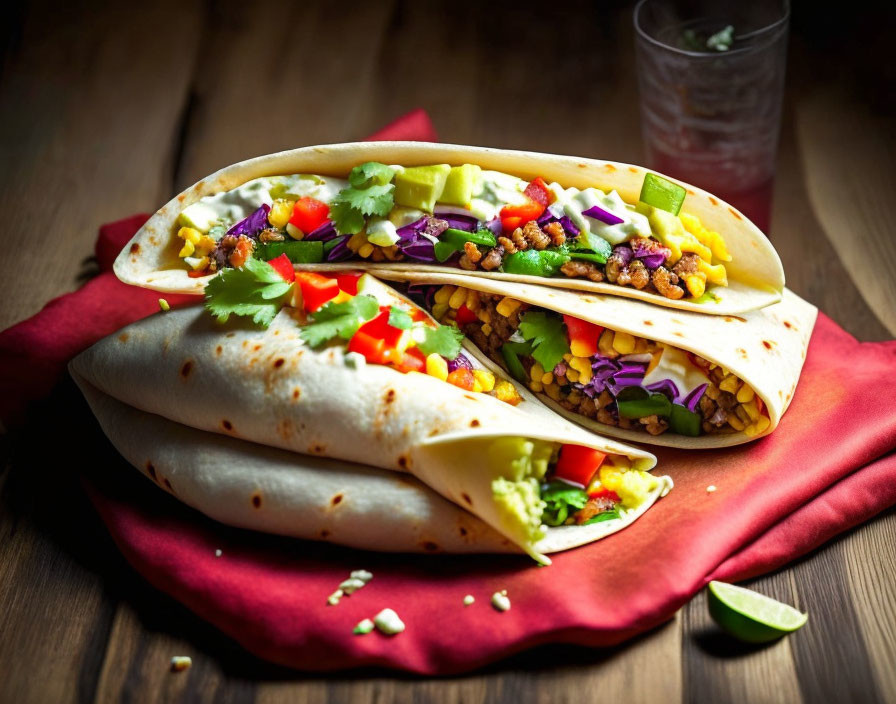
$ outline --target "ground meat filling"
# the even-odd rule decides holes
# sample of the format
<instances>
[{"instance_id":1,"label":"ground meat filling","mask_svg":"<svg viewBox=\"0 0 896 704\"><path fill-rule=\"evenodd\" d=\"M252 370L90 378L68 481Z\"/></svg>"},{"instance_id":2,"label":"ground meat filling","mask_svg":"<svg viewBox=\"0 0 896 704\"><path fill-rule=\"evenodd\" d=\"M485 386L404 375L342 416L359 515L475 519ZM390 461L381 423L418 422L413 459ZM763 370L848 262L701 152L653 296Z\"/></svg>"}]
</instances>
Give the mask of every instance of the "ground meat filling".
<instances>
[{"instance_id":1,"label":"ground meat filling","mask_svg":"<svg viewBox=\"0 0 896 704\"><path fill-rule=\"evenodd\" d=\"M578 380L578 373L572 366L583 362L572 359L563 361L551 372L547 372L530 357L521 357L520 361L529 379L528 385L532 391L545 394L565 409L610 426L644 432L656 436L669 431L669 420L656 415L633 419L621 417L617 414L613 395L605 389L593 399L574 385ZM752 388L718 365L693 354L692 361L709 376L709 383L695 410L702 416L702 431L707 434L723 434L741 431L754 435L765 430L770 422ZM433 307L433 315L444 324L452 323L462 303L476 313L476 319L463 325L462 330L482 351L499 364L503 365L501 347L513 336L520 324L520 316L532 306L513 299L449 286L450 300L458 303L457 308L444 304L442 308ZM635 353L654 353L659 344L645 338L636 338ZM458 290L466 292L464 296L455 295Z\"/></svg>"}]
</instances>

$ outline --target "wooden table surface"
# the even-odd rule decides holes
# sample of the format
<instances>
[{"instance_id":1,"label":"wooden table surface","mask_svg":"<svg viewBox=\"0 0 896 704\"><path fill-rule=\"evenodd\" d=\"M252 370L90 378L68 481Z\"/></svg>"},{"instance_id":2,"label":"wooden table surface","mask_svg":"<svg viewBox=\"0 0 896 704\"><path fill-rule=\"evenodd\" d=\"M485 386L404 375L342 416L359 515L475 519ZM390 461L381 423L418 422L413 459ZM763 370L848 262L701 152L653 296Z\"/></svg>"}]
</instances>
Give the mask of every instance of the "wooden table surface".
<instances>
[{"instance_id":1,"label":"wooden table surface","mask_svg":"<svg viewBox=\"0 0 896 704\"><path fill-rule=\"evenodd\" d=\"M414 106L428 109L442 140L641 162L629 4L555 3L537 5L415 2L326 3L228 2L91 3L32 3L4 10L4 59L0 97L0 208L5 256L0 264L0 328L35 313L50 297L75 288L91 271L90 257L98 224L141 211L151 211L182 188L226 163L294 146L359 139ZM781 571L746 585L810 612L808 626L765 649L739 648L713 630L702 593L679 612L673 621L617 649L545 648L468 676L426 680L383 673L323 676L297 674L260 663L169 598L148 587L121 559L79 488L74 467L92 458L71 441L67 462L48 462L42 448L60 437L66 389L36 408L23 429L5 437L0 496L0 702L179 701L249 702L710 701L896 701L896 514L891 510ZM813 23L814 6L796 5L771 236L784 261L789 286L862 340L889 340L896 332L896 229L893 224L894 123L893 70L883 29L890 17L865 13ZM167 670L171 655L192 655L193 669L176 675Z\"/></svg>"}]
</instances>

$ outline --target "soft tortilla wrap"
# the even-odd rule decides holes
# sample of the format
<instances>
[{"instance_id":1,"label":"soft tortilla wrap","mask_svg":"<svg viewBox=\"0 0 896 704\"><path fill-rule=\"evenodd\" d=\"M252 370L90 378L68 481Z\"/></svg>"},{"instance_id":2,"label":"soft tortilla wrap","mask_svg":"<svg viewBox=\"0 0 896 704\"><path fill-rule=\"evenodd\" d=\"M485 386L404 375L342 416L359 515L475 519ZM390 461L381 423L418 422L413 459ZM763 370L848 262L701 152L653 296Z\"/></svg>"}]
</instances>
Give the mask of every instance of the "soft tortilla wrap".
<instances>
[{"instance_id":1,"label":"soft tortilla wrap","mask_svg":"<svg viewBox=\"0 0 896 704\"><path fill-rule=\"evenodd\" d=\"M633 459L637 469L648 470L656 464L654 455L592 434L559 418L527 413L482 393L470 393L423 373L402 373L385 366L365 363L339 346L310 349L299 335L300 327L285 308L265 330L239 322L220 325L199 305L146 318L98 342L70 363L74 375L123 403L185 425L296 452L351 461L413 474L444 497L470 510L538 560L542 558L527 532L507 523L494 497L491 482L500 476L488 458L488 441L498 437L522 438L585 446ZM590 532L574 525L557 539L560 548L589 541Z\"/></svg>"},{"instance_id":2,"label":"soft tortilla wrap","mask_svg":"<svg viewBox=\"0 0 896 704\"><path fill-rule=\"evenodd\" d=\"M99 391L76 373L75 378L105 434L126 460L154 483L183 502L223 524L296 538L325 541L361 549L395 552L452 553L496 553L519 552L519 548L473 514L448 501L413 476L342 461L297 454L199 430L129 406ZM641 506L615 519L579 528L551 528L535 549L542 553L554 552L605 537L631 524L654 503L668 485L662 481Z\"/></svg>"},{"instance_id":3,"label":"soft tortilla wrap","mask_svg":"<svg viewBox=\"0 0 896 704\"><path fill-rule=\"evenodd\" d=\"M226 167L191 186L159 209L139 231L115 262L115 274L124 282L168 293L200 293L211 276L191 278L178 252L182 244L175 235L179 212L204 196L230 190L258 177L304 173L345 177L353 167L367 161L414 166L438 163L460 164L471 163L531 180L538 176L561 183L564 187L615 189L626 202L636 203L647 168L607 161L512 150L413 142L364 142L307 147L254 158ZM462 273L469 278L538 284L647 301L656 305L716 315L738 314L779 302L784 286L784 272L777 253L763 233L735 208L698 188L679 182L689 190L683 210L698 217L705 227L722 234L732 258L726 265L730 286L712 288L719 301L699 304L687 299L674 300L632 288L580 279L535 277L480 271ZM301 268L320 270L349 269L365 266L363 262L351 261L340 264L310 264ZM415 273L446 272L446 267L412 263ZM406 262L386 266L403 270L410 265Z\"/></svg>"},{"instance_id":4,"label":"soft tortilla wrap","mask_svg":"<svg viewBox=\"0 0 896 704\"><path fill-rule=\"evenodd\" d=\"M781 303L738 316L709 316L646 305L642 302L595 294L587 294L524 284L470 278L460 275L399 272L383 268L370 272L382 278L421 284L452 284L512 298L616 330L647 338L689 351L723 367L751 386L767 407L770 421L768 429L753 437L740 432L689 437L668 432L657 436L607 425L568 411L543 394L538 394L539 399L555 411L595 432L629 441L690 449L709 449L745 443L767 435L774 430L791 402L806 357L809 341L817 316L817 308L786 289ZM480 352L478 358L493 369L497 366Z\"/></svg>"}]
</instances>

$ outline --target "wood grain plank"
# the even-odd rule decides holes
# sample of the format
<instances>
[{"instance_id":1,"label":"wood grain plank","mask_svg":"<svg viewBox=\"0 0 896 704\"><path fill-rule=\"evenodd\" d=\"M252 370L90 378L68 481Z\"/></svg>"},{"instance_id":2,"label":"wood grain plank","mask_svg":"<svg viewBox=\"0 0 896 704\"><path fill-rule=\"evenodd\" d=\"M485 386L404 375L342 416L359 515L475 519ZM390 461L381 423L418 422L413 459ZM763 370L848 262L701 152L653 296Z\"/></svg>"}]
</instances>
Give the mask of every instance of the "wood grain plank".
<instances>
[{"instance_id":1,"label":"wood grain plank","mask_svg":"<svg viewBox=\"0 0 896 704\"><path fill-rule=\"evenodd\" d=\"M51 297L73 288L85 257L92 252L98 224L155 207L170 190L170 157L194 52L192 38L198 33L197 17L189 5L170 1L132 6L114 2L81 0L62 7L51 1L38 2L29 8L19 33L9 47L0 82L0 210L4 215L5 239L10 244L27 237L28 246L16 246L16 256L0 259L0 329L35 312ZM170 21L176 7L178 22Z\"/></svg>"}]
</instances>

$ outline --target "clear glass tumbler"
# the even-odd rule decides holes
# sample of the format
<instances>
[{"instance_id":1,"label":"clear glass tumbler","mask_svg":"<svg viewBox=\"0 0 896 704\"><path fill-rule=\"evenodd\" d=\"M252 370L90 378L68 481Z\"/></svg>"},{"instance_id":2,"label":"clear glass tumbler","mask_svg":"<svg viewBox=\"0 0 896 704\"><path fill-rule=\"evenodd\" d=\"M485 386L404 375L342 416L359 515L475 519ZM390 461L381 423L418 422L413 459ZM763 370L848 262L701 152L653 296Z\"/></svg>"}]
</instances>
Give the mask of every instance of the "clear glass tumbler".
<instances>
[{"instance_id":1,"label":"clear glass tumbler","mask_svg":"<svg viewBox=\"0 0 896 704\"><path fill-rule=\"evenodd\" d=\"M785 73L789 12L789 0L640 0L634 11L642 131L649 167L703 188L736 206L762 230L768 232Z\"/></svg>"}]
</instances>

